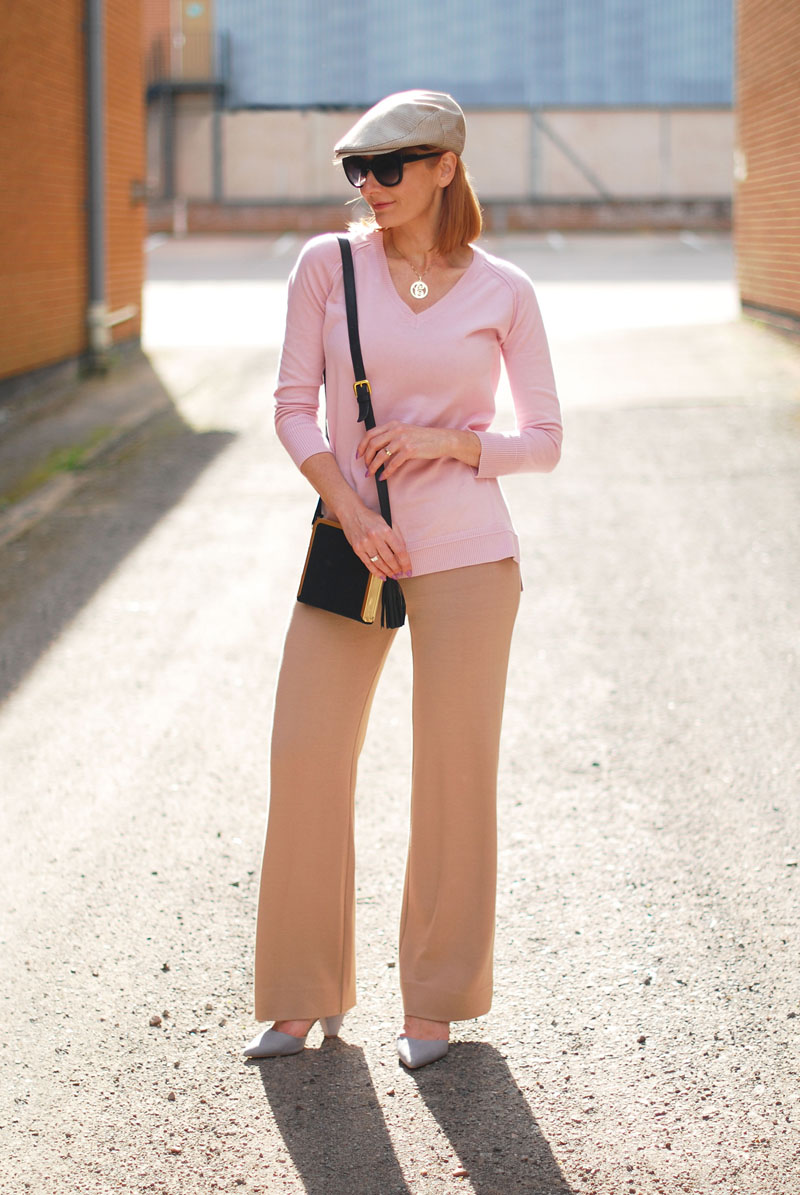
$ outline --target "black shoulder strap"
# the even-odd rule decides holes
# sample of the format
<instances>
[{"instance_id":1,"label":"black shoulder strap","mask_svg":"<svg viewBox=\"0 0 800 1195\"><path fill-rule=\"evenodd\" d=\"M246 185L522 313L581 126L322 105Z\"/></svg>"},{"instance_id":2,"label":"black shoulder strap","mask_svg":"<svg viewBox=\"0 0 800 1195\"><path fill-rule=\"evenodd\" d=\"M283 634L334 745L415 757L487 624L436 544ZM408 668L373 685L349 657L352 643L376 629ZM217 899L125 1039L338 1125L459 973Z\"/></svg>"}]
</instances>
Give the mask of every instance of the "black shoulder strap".
<instances>
[{"instance_id":1,"label":"black shoulder strap","mask_svg":"<svg viewBox=\"0 0 800 1195\"><path fill-rule=\"evenodd\" d=\"M355 379L354 390L358 405L358 421L363 422L368 431L375 427L375 421L371 398L371 389L365 373L359 337L356 294L352 252L349 240L345 237L338 237L343 267L343 276L349 341ZM388 486L382 476L382 465L375 477L381 512L388 526L392 525Z\"/></svg>"},{"instance_id":2,"label":"black shoulder strap","mask_svg":"<svg viewBox=\"0 0 800 1195\"><path fill-rule=\"evenodd\" d=\"M338 237L343 267L343 278L350 349L355 378L354 389L359 407L358 422L365 422L368 430L375 426L374 416L371 407L371 391L366 376L361 350L358 326L357 304L352 251L349 240L344 237Z\"/></svg>"}]
</instances>

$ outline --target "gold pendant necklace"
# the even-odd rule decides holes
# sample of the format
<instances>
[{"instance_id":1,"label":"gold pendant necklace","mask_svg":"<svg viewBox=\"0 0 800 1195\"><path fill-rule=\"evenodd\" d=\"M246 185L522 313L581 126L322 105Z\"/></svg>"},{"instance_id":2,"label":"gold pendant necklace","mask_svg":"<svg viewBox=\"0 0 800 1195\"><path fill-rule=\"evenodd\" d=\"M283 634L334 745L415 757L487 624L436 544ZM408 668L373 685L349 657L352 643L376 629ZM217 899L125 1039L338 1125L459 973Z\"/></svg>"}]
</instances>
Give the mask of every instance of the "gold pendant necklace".
<instances>
[{"instance_id":1,"label":"gold pendant necklace","mask_svg":"<svg viewBox=\"0 0 800 1195\"><path fill-rule=\"evenodd\" d=\"M417 276L417 281L413 282L409 289L410 295L416 299L421 300L428 296L429 289L423 278L427 270L420 273L409 260L397 247L392 236L392 243L393 247Z\"/></svg>"}]
</instances>

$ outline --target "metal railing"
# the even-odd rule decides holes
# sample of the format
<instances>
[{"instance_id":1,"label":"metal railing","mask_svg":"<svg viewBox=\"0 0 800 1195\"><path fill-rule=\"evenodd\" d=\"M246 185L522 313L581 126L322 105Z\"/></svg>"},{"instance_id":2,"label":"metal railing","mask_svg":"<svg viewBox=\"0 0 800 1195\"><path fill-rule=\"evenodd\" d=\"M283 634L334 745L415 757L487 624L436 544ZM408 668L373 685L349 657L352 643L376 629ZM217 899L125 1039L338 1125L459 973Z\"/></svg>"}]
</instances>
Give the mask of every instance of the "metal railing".
<instances>
[{"instance_id":1,"label":"metal railing","mask_svg":"<svg viewBox=\"0 0 800 1195\"><path fill-rule=\"evenodd\" d=\"M146 80L149 89L167 86L207 86L224 87L228 82L230 71L230 43L228 32L206 32L170 33L159 34L152 42L146 55Z\"/></svg>"}]
</instances>

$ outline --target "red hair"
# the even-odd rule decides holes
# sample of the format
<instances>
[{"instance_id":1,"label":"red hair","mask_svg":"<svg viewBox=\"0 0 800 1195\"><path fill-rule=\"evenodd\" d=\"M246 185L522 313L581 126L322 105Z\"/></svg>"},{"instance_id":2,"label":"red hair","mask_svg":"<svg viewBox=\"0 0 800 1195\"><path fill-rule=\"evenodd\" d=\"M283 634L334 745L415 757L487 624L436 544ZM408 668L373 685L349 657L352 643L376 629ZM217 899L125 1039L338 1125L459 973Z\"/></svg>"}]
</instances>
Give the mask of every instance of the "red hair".
<instances>
[{"instance_id":1,"label":"red hair","mask_svg":"<svg viewBox=\"0 0 800 1195\"><path fill-rule=\"evenodd\" d=\"M437 239L437 249L443 255L448 255L458 248L467 246L479 237L483 227L482 212L475 192L463 162L459 156L457 160L453 179L444 190Z\"/></svg>"}]
</instances>

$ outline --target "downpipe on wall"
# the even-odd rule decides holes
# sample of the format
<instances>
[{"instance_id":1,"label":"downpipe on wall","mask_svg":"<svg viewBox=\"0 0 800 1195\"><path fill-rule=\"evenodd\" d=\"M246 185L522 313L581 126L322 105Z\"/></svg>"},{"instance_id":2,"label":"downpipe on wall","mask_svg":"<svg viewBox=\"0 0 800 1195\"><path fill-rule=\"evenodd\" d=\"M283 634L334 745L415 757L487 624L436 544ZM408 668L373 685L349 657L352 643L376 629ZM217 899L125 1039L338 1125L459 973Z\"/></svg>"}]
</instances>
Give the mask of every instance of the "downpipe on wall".
<instances>
[{"instance_id":1,"label":"downpipe on wall","mask_svg":"<svg viewBox=\"0 0 800 1195\"><path fill-rule=\"evenodd\" d=\"M105 40L103 0L85 0L85 29L87 144L88 290L87 322L88 344L85 366L88 373L102 373L108 370L111 342L106 291L107 246L106 241L106 163L105 140Z\"/></svg>"}]
</instances>

